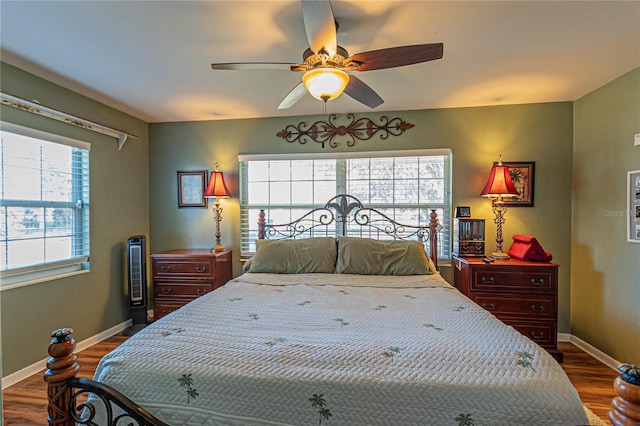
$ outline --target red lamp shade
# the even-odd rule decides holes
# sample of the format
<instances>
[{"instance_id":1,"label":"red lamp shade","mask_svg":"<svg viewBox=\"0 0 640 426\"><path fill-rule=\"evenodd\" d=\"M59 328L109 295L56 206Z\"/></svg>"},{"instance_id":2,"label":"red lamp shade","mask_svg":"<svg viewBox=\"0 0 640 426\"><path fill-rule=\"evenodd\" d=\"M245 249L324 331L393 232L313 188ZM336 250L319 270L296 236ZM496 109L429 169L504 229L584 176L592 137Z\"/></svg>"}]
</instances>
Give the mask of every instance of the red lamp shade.
<instances>
[{"instance_id":1,"label":"red lamp shade","mask_svg":"<svg viewBox=\"0 0 640 426\"><path fill-rule=\"evenodd\" d=\"M207 198L215 198L230 197L231 194L226 185L222 172L218 170L219 166L216 162L215 171L211 172L209 183L207 188L203 196Z\"/></svg>"},{"instance_id":2,"label":"red lamp shade","mask_svg":"<svg viewBox=\"0 0 640 426\"><path fill-rule=\"evenodd\" d=\"M499 160L497 165L493 166L487 183L480 195L490 197L499 197L497 196L508 197L517 196L518 192L511 179L508 166L503 165L500 160Z\"/></svg>"}]
</instances>

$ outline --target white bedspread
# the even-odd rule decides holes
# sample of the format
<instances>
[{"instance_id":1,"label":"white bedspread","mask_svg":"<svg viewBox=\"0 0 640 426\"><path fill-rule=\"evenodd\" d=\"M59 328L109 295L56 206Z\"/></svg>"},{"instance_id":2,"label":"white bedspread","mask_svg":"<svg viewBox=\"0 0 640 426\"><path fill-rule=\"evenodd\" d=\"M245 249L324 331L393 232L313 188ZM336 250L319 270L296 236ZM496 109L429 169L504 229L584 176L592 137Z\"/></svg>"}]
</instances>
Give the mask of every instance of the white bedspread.
<instances>
[{"instance_id":1,"label":"white bedspread","mask_svg":"<svg viewBox=\"0 0 640 426\"><path fill-rule=\"evenodd\" d=\"M114 387L170 425L317 425L321 419L323 425L571 425L588 424L578 395L560 366L541 348L464 297L439 276L380 277L331 274L286 275L244 274L212 293L202 297L144 329L100 361L94 379ZM308 398L321 393L330 416L324 420Z\"/></svg>"}]
</instances>

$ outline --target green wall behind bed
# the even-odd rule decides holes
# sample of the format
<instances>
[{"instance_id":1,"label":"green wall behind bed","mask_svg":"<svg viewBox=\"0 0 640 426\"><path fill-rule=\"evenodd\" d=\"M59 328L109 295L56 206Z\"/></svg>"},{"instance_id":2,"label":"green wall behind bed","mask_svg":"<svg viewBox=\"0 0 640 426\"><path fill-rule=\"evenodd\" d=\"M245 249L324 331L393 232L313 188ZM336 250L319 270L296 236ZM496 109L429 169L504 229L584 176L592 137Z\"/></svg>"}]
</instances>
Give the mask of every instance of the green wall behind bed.
<instances>
[{"instance_id":1,"label":"green wall behind bed","mask_svg":"<svg viewBox=\"0 0 640 426\"><path fill-rule=\"evenodd\" d=\"M399 117L416 125L401 136L382 140L359 141L353 149L342 144L336 149L325 147L324 151L351 151L398 150L428 148L451 148L453 153L453 205L471 205L472 216L487 219L487 252L494 251L496 230L489 200L479 195L486 182L492 164L501 153L505 161L532 161L536 163L534 207L514 207L509 209L504 229L505 249L511 244L511 236L516 233L534 235L560 265L559 332L570 332L569 313L573 107L571 102L506 106L372 113L365 115L374 119L380 116ZM221 227L222 243L234 250L234 273L240 274L239 244L238 153L301 153L324 152L318 143L290 144L275 135L288 124L296 124L301 121L312 122L322 118L318 116L150 124L150 209L151 249L155 252L171 249L192 247L207 248L214 244L214 224L211 209L177 209L176 170L211 170L217 161L224 173L234 198L222 200L224 211ZM452 283L453 275L450 267L443 267L443 275ZM327 107L330 114L331 103Z\"/></svg>"}]
</instances>

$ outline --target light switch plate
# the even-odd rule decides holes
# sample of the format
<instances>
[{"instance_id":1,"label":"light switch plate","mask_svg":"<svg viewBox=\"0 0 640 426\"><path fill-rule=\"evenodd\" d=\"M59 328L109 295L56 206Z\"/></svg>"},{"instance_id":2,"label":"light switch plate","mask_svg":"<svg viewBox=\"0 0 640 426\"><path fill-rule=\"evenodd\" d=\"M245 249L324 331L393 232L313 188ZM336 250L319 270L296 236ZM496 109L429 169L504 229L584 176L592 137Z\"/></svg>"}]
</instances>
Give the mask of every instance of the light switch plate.
<instances>
[{"instance_id":1,"label":"light switch plate","mask_svg":"<svg viewBox=\"0 0 640 426\"><path fill-rule=\"evenodd\" d=\"M640 133L638 133L634 135L634 146L640 146Z\"/></svg>"}]
</instances>

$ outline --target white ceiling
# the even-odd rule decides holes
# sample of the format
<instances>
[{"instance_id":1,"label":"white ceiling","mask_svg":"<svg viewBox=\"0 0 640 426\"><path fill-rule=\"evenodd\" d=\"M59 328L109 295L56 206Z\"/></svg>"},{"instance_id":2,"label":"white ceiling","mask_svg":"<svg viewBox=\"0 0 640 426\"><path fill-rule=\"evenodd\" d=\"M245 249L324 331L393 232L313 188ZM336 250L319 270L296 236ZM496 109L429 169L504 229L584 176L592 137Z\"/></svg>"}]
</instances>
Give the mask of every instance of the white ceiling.
<instances>
[{"instance_id":1,"label":"white ceiling","mask_svg":"<svg viewBox=\"0 0 640 426\"><path fill-rule=\"evenodd\" d=\"M150 122L209 120L318 114L322 112L322 103L308 96L288 110L276 110L281 100L300 80L302 74L286 71L212 71L211 62L276 62L299 63L308 44L304 29L300 1L0 1L2 60ZM444 59L393 69L356 73L386 101L374 111L390 111L575 100L640 65L640 1L333 1L333 12L339 24L338 43L352 53L402 45L444 42ZM326 105L329 113L364 112L368 109L345 95Z\"/></svg>"}]
</instances>

